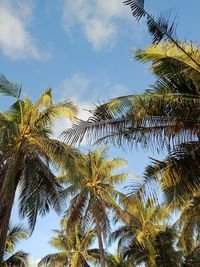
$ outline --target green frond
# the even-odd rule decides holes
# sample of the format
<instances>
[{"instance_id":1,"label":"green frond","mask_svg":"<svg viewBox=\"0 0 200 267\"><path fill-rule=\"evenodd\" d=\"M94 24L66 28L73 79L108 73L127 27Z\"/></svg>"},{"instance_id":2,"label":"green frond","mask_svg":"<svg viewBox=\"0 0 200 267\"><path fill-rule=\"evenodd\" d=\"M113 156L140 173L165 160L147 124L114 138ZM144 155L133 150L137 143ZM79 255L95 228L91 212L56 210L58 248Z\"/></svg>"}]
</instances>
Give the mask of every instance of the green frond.
<instances>
[{"instance_id":1,"label":"green frond","mask_svg":"<svg viewBox=\"0 0 200 267\"><path fill-rule=\"evenodd\" d=\"M158 44L163 40L167 41L176 47L177 50L183 53L186 57L188 59L192 62L197 66L200 67L198 60L196 60L195 56L191 53L187 51L182 43L180 43L174 35L175 29L175 19L173 19L171 23L170 20L170 13L163 15L162 13L159 18L156 20L153 15L146 11L144 7L144 0L128 0L124 1L125 6L126 5L130 5L132 12L133 16L139 21L141 18L145 18L147 24L148 30L152 37L152 41L154 44Z\"/></svg>"},{"instance_id":2,"label":"green frond","mask_svg":"<svg viewBox=\"0 0 200 267\"><path fill-rule=\"evenodd\" d=\"M37 100L35 104L35 108L38 110L43 107L43 108L45 107L49 107L47 106L52 105L52 89L50 88L46 90L41 97Z\"/></svg>"},{"instance_id":3,"label":"green frond","mask_svg":"<svg viewBox=\"0 0 200 267\"><path fill-rule=\"evenodd\" d=\"M127 174L123 173L113 174L113 171L120 167L125 165L125 161L122 159L114 159L112 160L106 159L106 151L103 147L103 149L90 152L84 155L73 172L74 173L66 172L66 176L62 176L62 181L67 183L67 188L62 191L64 192L60 194L64 196L64 197L73 196L73 197L67 210L66 215L69 225L71 225L76 221L83 217L86 221L90 218L94 221L94 211L98 205L98 213L102 215L99 216L102 225L102 229L106 235L107 230L107 226L109 228L106 211L107 208L111 209L114 211L116 211L118 207L118 200L122 200L122 194L116 190L115 190L114 186L125 181Z\"/></svg>"},{"instance_id":4,"label":"green frond","mask_svg":"<svg viewBox=\"0 0 200 267\"><path fill-rule=\"evenodd\" d=\"M33 124L35 124L37 126L41 126L50 124L51 126L55 120L62 117L66 117L68 119L73 120L75 117L77 113L77 108L71 101L67 100L59 102L58 103L49 105L48 107L43 110L40 111L34 119L33 117Z\"/></svg>"},{"instance_id":5,"label":"green frond","mask_svg":"<svg viewBox=\"0 0 200 267\"><path fill-rule=\"evenodd\" d=\"M172 147L177 143L193 141L197 137L198 133L199 118L198 117L199 97L179 94L165 94L145 93L147 94L123 97L115 99L97 108L93 116L89 118L86 122L82 121L78 121L73 125L71 129L67 130L63 133L66 141L71 144L75 144L82 141L83 136L91 143L96 142L98 143L111 141L113 143L117 145L127 145L131 147L140 145L144 148L160 147L159 149Z\"/></svg>"},{"instance_id":6,"label":"green frond","mask_svg":"<svg viewBox=\"0 0 200 267\"><path fill-rule=\"evenodd\" d=\"M127 243L126 246L124 246L122 251L121 252L123 255L124 259L126 259L131 262L134 262L135 264L135 266L140 265L144 265L146 262L146 266L148 264L150 267L149 262L149 260L147 252L145 248L135 240L132 240L132 242Z\"/></svg>"},{"instance_id":7,"label":"green frond","mask_svg":"<svg viewBox=\"0 0 200 267\"><path fill-rule=\"evenodd\" d=\"M68 228L72 228L70 227L72 226L84 216L84 212L88 199L88 197L86 193L85 192L81 192L75 196L70 202L70 204L67 211L68 224Z\"/></svg>"},{"instance_id":8,"label":"green frond","mask_svg":"<svg viewBox=\"0 0 200 267\"><path fill-rule=\"evenodd\" d=\"M32 139L32 142L39 147L40 151L42 151L44 154L45 155L52 160L57 167L62 167L68 165L70 166L71 164L73 165L79 157L78 151L72 147L68 145L67 145L60 141L56 139L45 138L38 136L36 138Z\"/></svg>"},{"instance_id":9,"label":"green frond","mask_svg":"<svg viewBox=\"0 0 200 267\"><path fill-rule=\"evenodd\" d=\"M164 267L170 267L172 266L177 267L175 266L179 267L182 260L183 253L182 255L181 251L175 250L175 247L177 235L176 231L173 230L175 229L166 228L164 231L159 233L155 238L154 244L156 251L157 256L156 257L156 262L157 266Z\"/></svg>"},{"instance_id":10,"label":"green frond","mask_svg":"<svg viewBox=\"0 0 200 267\"><path fill-rule=\"evenodd\" d=\"M131 7L133 16L139 21L142 17L146 16L146 11L144 9L144 0L128 0L124 1L125 6L126 5L130 5Z\"/></svg>"},{"instance_id":11,"label":"green frond","mask_svg":"<svg viewBox=\"0 0 200 267\"><path fill-rule=\"evenodd\" d=\"M179 243L178 244L182 250L183 250L186 255L191 253L198 243L199 242L200 222L199 218L200 202L199 195L195 196L189 201L185 203L184 204L180 209L180 215L176 223L176 225L180 231Z\"/></svg>"},{"instance_id":12,"label":"green frond","mask_svg":"<svg viewBox=\"0 0 200 267\"><path fill-rule=\"evenodd\" d=\"M180 43L181 46L187 54L192 55L193 60L186 55L182 50L178 49L176 45L170 42L164 42L159 44L150 46L143 50L139 49L133 50L134 54L134 59L138 60L142 62L147 62L151 61L152 63L151 70L156 74L161 75L165 75L168 73L172 73L172 70L179 74L179 73L192 78L196 81L198 81L199 74L200 70L199 49L193 45L189 43ZM197 61L198 65L195 63Z\"/></svg>"},{"instance_id":13,"label":"green frond","mask_svg":"<svg viewBox=\"0 0 200 267\"><path fill-rule=\"evenodd\" d=\"M156 266L156 261L158 256L163 254L158 253L155 241L158 236L166 230L166 223L169 219L170 210L163 206L155 205L154 201L150 200L145 201L141 195L134 196L128 197L124 203L124 210L121 217L119 217L121 226L115 231L111 234L110 238L110 242L117 241L118 245L118 252L123 254L124 259L129 259L136 264L148 263L148 266ZM175 239L178 237L174 235L173 243L173 247L176 244ZM176 255L176 251L174 251L174 255Z\"/></svg>"},{"instance_id":14,"label":"green frond","mask_svg":"<svg viewBox=\"0 0 200 267\"><path fill-rule=\"evenodd\" d=\"M109 176L104 180L108 182L109 183L110 181L113 185L117 184L120 185L118 184L122 184L126 181L129 176L129 174L127 173L120 173L115 175Z\"/></svg>"},{"instance_id":15,"label":"green frond","mask_svg":"<svg viewBox=\"0 0 200 267\"><path fill-rule=\"evenodd\" d=\"M3 260L3 265L2 267L14 266L19 267L27 267L29 266L28 261L29 254L25 252L21 251L19 251L15 253L8 258L4 261Z\"/></svg>"},{"instance_id":16,"label":"green frond","mask_svg":"<svg viewBox=\"0 0 200 267\"><path fill-rule=\"evenodd\" d=\"M20 194L19 197L19 212L22 217L27 217L28 221L30 225L30 229L33 230L35 225L37 216L39 214L44 215L49 211L51 207L59 211L59 207L58 196L61 191L61 187L58 183L54 174L50 171L48 166L35 154L31 154L26 158L25 165L23 172L22 179L20 180L19 189ZM34 174L34 179L31 178ZM34 161L34 164L31 163Z\"/></svg>"},{"instance_id":17,"label":"green frond","mask_svg":"<svg viewBox=\"0 0 200 267\"><path fill-rule=\"evenodd\" d=\"M87 229L80 241L80 247L83 249L91 247L94 242L94 240L96 237L96 233L95 233L93 228L91 227Z\"/></svg>"},{"instance_id":18,"label":"green frond","mask_svg":"<svg viewBox=\"0 0 200 267\"><path fill-rule=\"evenodd\" d=\"M124 259L122 254L115 255L109 254L108 254L106 259L107 261L107 263L108 267L135 267L135 264L131 261L126 260Z\"/></svg>"},{"instance_id":19,"label":"green frond","mask_svg":"<svg viewBox=\"0 0 200 267\"><path fill-rule=\"evenodd\" d=\"M103 162L100 166L100 170L104 170L108 172L111 171L111 172L114 171L116 170L114 169L118 169L126 166L127 164L126 160L122 158L115 158L112 160L107 160Z\"/></svg>"},{"instance_id":20,"label":"green frond","mask_svg":"<svg viewBox=\"0 0 200 267\"><path fill-rule=\"evenodd\" d=\"M177 45L178 44L176 40L174 38L176 26L175 22L175 18L172 18L171 13L172 12L168 12L164 13L161 13L161 14L158 19L155 19L152 15L148 15L147 18L147 24L148 30L152 37L152 42L153 44L157 44L164 40L169 40Z\"/></svg>"},{"instance_id":21,"label":"green frond","mask_svg":"<svg viewBox=\"0 0 200 267\"><path fill-rule=\"evenodd\" d=\"M21 92L21 84L15 83L12 82L8 80L5 76L1 75L0 78L0 93L4 95L14 97L18 99L19 99Z\"/></svg>"},{"instance_id":22,"label":"green frond","mask_svg":"<svg viewBox=\"0 0 200 267\"><path fill-rule=\"evenodd\" d=\"M192 142L179 147L175 150L163 161L153 160L153 164L148 166L145 171L145 175L144 176L147 182L154 179L158 180L160 185L166 196L169 202L175 200L175 199L181 203L183 203L189 199L199 188L199 170L200 172L198 161L199 163L199 142Z\"/></svg>"},{"instance_id":23,"label":"green frond","mask_svg":"<svg viewBox=\"0 0 200 267\"><path fill-rule=\"evenodd\" d=\"M72 224L69 232L69 229L64 229L60 231L54 231L56 235L50 241L50 245L60 250L61 252L53 254L48 255L42 259L38 266L59 266L59 264L67 264L71 266L78 267L78 266L83 267L89 266L88 262L96 263L99 262L99 253L98 249L91 249L91 246L96 236L92 227L86 228L86 230L81 221Z\"/></svg>"},{"instance_id":24,"label":"green frond","mask_svg":"<svg viewBox=\"0 0 200 267\"><path fill-rule=\"evenodd\" d=\"M55 266L56 263L59 267L59 264L63 265L69 261L67 261L69 254L66 252L60 252L58 253L50 254L45 257L38 263L38 267L41 267L46 266L51 267Z\"/></svg>"},{"instance_id":25,"label":"green frond","mask_svg":"<svg viewBox=\"0 0 200 267\"><path fill-rule=\"evenodd\" d=\"M5 248L5 252L7 253L11 253L13 252L16 245L19 242L23 239L29 238L28 237L28 233L26 228L19 224L17 225L13 225L15 226L9 225L6 241Z\"/></svg>"}]
</instances>

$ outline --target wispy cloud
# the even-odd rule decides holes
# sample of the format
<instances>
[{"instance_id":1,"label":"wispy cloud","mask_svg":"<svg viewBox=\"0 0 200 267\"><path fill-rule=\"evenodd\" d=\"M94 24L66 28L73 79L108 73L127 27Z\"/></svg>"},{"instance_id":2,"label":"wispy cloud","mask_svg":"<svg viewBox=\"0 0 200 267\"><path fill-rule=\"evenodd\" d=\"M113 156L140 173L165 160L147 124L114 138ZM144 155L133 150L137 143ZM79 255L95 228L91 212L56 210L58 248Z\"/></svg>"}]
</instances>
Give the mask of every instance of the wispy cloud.
<instances>
[{"instance_id":1,"label":"wispy cloud","mask_svg":"<svg viewBox=\"0 0 200 267\"><path fill-rule=\"evenodd\" d=\"M42 52L38 49L32 36L28 28L29 24L33 18L32 13L32 5L31 1L17 0L19 1L11 0L1 0L0 3L0 49L4 55L8 56L12 59L16 60L28 58L32 58L38 60L45 58L48 56L47 54Z\"/></svg>"},{"instance_id":2,"label":"wispy cloud","mask_svg":"<svg viewBox=\"0 0 200 267\"><path fill-rule=\"evenodd\" d=\"M58 89L59 94L58 98L69 98L75 102L80 102L85 101L89 103L95 103L99 100L102 101L106 101L112 98L122 95L128 91L128 88L124 85L120 83L115 84L111 83L110 79L106 76L95 77L89 77L86 75L82 73L75 73L70 77L66 78L62 83L59 90Z\"/></svg>"},{"instance_id":3,"label":"wispy cloud","mask_svg":"<svg viewBox=\"0 0 200 267\"><path fill-rule=\"evenodd\" d=\"M90 115L91 114L87 111L93 108L89 98L88 100L84 99L84 94L89 90L90 84L91 82L89 78L84 75L79 73L75 73L75 74L65 80L60 87L59 93L58 93L57 97L60 99L68 99L72 101L77 106L79 111L78 115L78 119L79 118L83 120L87 120ZM61 118L55 122L54 129L54 136L58 137L62 132L64 130L72 126L72 122L64 118Z\"/></svg>"},{"instance_id":4,"label":"wispy cloud","mask_svg":"<svg viewBox=\"0 0 200 267\"><path fill-rule=\"evenodd\" d=\"M72 100L75 105L77 105L79 112L77 117L83 120L87 120L91 114L88 110L92 110L96 107L93 105L99 101L106 101L112 98L123 95L128 93L128 89L125 85L121 84L111 84L109 80L105 78L105 79L94 79L85 75L81 73L75 73L70 77L63 81L59 88L56 90L57 94L57 99L68 99ZM72 126L72 122L63 118L55 122L54 129L54 136L59 136L62 132L64 130Z\"/></svg>"},{"instance_id":5,"label":"wispy cloud","mask_svg":"<svg viewBox=\"0 0 200 267\"><path fill-rule=\"evenodd\" d=\"M118 32L118 27L117 19L129 19L130 12L127 12L127 8L123 4L121 0L105 0L107 1L99 0L92 0L88 1L82 0L65 0L64 5L64 13L63 18L65 30L68 32L70 32L73 26L77 24L82 26L83 32L87 39L92 45L95 50L99 50L104 48L108 49L112 47L116 40Z\"/></svg>"}]
</instances>

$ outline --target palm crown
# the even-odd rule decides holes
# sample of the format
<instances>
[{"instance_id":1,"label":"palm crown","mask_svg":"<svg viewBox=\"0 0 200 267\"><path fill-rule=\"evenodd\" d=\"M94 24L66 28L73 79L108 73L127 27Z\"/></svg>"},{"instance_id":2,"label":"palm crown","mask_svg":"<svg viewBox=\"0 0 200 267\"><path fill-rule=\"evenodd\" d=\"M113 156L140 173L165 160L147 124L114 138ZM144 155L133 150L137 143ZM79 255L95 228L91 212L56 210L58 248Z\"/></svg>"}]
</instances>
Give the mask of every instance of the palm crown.
<instances>
[{"instance_id":1,"label":"palm crown","mask_svg":"<svg viewBox=\"0 0 200 267\"><path fill-rule=\"evenodd\" d=\"M20 213L23 217L27 216L32 230L36 221L37 213L44 214L49 210L50 206L56 208L58 194L61 188L50 168L50 162L60 166L63 161L68 161L69 165L75 159L76 151L62 142L52 138L52 129L55 118L62 116L72 119L76 112L76 107L69 101L64 101L53 104L52 100L51 89L47 90L34 104L26 97L23 101L19 97L19 86L8 81L5 77L1 77L0 82L0 89L1 93L15 97L16 101L7 112L0 112L0 128L1 134L0 141L0 157L1 167L0 202L0 250L2 255L6 235L6 231L15 195L16 189L19 188L19 201Z\"/></svg>"},{"instance_id":2,"label":"palm crown","mask_svg":"<svg viewBox=\"0 0 200 267\"><path fill-rule=\"evenodd\" d=\"M28 237L28 234L26 229L21 225L17 225L13 226L10 224L8 230L5 247L3 261L3 267L15 266L18 267L27 267L28 265L28 253L27 253L23 251L18 251L14 253L14 250L16 245L20 240L25 239Z\"/></svg>"},{"instance_id":3,"label":"palm crown","mask_svg":"<svg viewBox=\"0 0 200 267\"><path fill-rule=\"evenodd\" d=\"M68 228L76 222L83 218L86 224L92 220L95 224L99 243L101 261L103 257L103 252L102 233L103 233L105 240L110 227L109 224L108 210L115 211L120 209L118 201L119 201L123 198L123 194L116 190L115 186L125 180L127 175L124 173L114 173L119 167L123 167L126 163L123 159L119 158L111 160L106 159L106 153L107 149L105 148L98 151L93 151L83 155L83 158L73 173L64 173L59 180L68 184L67 188L63 192L63 196L71 196L70 204L66 212L67 224ZM104 258L104 263L101 262L102 267L106 263Z\"/></svg>"},{"instance_id":4,"label":"palm crown","mask_svg":"<svg viewBox=\"0 0 200 267\"><path fill-rule=\"evenodd\" d=\"M69 232L63 229L60 231L54 231L57 237L53 237L50 241L50 245L54 247L60 251L60 252L48 255L41 260L38 266L57 266L64 267L62 266L81 267L90 267L88 262L92 262L94 264L98 263L99 255L98 249L90 248L94 241L95 237L95 233L91 226L86 230L81 224L77 222L73 227L73 231Z\"/></svg>"}]
</instances>

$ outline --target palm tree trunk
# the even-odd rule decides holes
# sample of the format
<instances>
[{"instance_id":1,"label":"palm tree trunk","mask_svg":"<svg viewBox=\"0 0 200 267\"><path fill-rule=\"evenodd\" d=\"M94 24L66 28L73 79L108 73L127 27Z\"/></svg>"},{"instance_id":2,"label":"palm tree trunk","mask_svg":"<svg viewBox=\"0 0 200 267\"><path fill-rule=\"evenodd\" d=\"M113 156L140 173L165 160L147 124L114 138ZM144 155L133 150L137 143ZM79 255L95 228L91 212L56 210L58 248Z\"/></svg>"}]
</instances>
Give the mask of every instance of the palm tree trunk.
<instances>
[{"instance_id":1,"label":"palm tree trunk","mask_svg":"<svg viewBox=\"0 0 200 267\"><path fill-rule=\"evenodd\" d=\"M9 223L12 209L14 201L16 189L18 184L20 175L17 164L17 160L15 159L10 159L10 163L8 167L7 171L3 180L3 183L0 192L0 266L2 266L3 258L4 251L8 228Z\"/></svg>"},{"instance_id":2,"label":"palm tree trunk","mask_svg":"<svg viewBox=\"0 0 200 267\"><path fill-rule=\"evenodd\" d=\"M13 199L9 199L11 200L4 206L0 215L0 266L2 266L3 258L3 257L5 246L7 234L9 222L10 220L11 212L14 200L14 194L13 197Z\"/></svg>"},{"instance_id":3,"label":"palm tree trunk","mask_svg":"<svg viewBox=\"0 0 200 267\"><path fill-rule=\"evenodd\" d=\"M102 234L101 227L99 221L98 211L95 210L95 216L96 230L98 241L100 255L100 259L101 267L106 267L105 262L104 248L103 247Z\"/></svg>"}]
</instances>

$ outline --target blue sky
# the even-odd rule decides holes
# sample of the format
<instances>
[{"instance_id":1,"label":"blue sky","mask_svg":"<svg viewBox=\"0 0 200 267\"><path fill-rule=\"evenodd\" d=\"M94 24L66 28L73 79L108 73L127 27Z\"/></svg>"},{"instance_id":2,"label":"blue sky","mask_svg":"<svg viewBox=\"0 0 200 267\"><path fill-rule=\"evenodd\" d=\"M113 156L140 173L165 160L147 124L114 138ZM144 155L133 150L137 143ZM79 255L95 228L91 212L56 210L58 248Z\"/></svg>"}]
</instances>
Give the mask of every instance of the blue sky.
<instances>
[{"instance_id":1,"label":"blue sky","mask_svg":"<svg viewBox=\"0 0 200 267\"><path fill-rule=\"evenodd\" d=\"M65 98L69 98L80 107L80 118L87 118L88 114L83 109L90 109L99 101L105 101L113 97L133 93L138 93L147 88L149 84L153 83L153 78L146 66L131 60L130 49L134 47L143 48L150 42L145 27L142 23L136 23L131 15L130 9L122 4L122 0L11 0L0 0L0 73L14 81L23 82L23 94L34 100L38 98L46 88L52 87L54 98L58 100ZM178 37L199 42L199 29L200 23L199 12L200 4L198 0L187 1L177 0L146 0L146 8L155 14L172 8L177 13L178 31ZM53 250L47 244L48 240L51 235L51 229L55 229L59 222L59 217L52 212L47 217L38 219L35 231L30 239L21 243L20 248L30 252L33 259L32 267L35 261ZM148 162L148 156L152 156L152 151L144 152L135 150L124 152L119 149L111 148L110 156L122 156L128 159L128 169L131 174L141 175L145 166ZM56 123L56 134L70 125L61 120ZM5 109L8 101L0 95L1 103L1 109ZM18 221L16 209L13 213L13 223Z\"/></svg>"}]
</instances>

